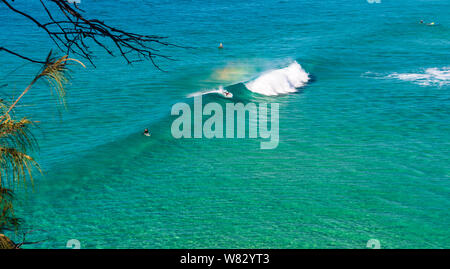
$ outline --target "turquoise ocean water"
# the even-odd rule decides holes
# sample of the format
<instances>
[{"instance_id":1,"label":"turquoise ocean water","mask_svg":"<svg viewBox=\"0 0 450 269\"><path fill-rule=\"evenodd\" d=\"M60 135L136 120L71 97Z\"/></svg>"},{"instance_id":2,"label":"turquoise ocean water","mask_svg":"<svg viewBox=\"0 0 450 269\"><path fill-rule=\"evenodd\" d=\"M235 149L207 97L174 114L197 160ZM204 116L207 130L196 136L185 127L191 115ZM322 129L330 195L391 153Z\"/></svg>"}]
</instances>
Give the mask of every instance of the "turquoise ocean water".
<instances>
[{"instance_id":1,"label":"turquoise ocean water","mask_svg":"<svg viewBox=\"0 0 450 269\"><path fill-rule=\"evenodd\" d=\"M382 248L450 248L450 206L450 2L443 0L383 0L378 4L371 4L364 0L340 1L323 0L208 1L96 1L82 0L81 7L91 16L130 31L168 36L171 42L194 48L186 49L161 47L162 51L177 61L159 60L160 66L168 72L160 72L147 62L126 65L123 59L110 57L94 46L96 67L73 68L71 83L68 87L67 110L58 109L45 84L41 83L26 95L16 112L40 121L35 133L41 150L35 155L44 170L44 176L36 178L34 186L18 192L17 215L25 220L25 227L46 230L28 236L28 240L50 238L32 248L65 248L68 239L79 239L82 248L365 248L369 239L379 239ZM213 94L203 96L203 102L275 102L280 104L280 143L275 150L260 150L261 139L174 139L169 131L174 117L170 116L171 106L178 102L193 103L188 94L215 89L221 86L233 92L234 98L228 101ZM45 57L52 45L45 34L24 19L13 14L0 4L0 45L18 50L31 57ZM295 62L299 63L312 79L295 93L266 96L245 88L244 83L257 79L266 71L286 67ZM23 90L40 67L0 52L0 82L2 98L13 98ZM29 9L42 17L39 1L16 1L16 7ZM418 23L421 19L438 23L432 27ZM141 135L143 128L151 129L151 139ZM216 49L220 41L225 45L223 50ZM278 88L277 79L273 77L273 87Z\"/></svg>"}]
</instances>

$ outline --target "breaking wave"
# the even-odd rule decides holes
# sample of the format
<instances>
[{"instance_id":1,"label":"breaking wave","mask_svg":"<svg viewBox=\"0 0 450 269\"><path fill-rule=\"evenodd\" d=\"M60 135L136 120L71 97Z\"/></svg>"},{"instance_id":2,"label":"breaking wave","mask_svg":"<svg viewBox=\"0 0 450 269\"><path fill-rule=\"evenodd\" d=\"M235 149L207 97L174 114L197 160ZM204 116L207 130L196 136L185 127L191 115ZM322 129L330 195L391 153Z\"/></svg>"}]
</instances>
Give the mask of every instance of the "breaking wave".
<instances>
[{"instance_id":1,"label":"breaking wave","mask_svg":"<svg viewBox=\"0 0 450 269\"><path fill-rule=\"evenodd\" d=\"M222 86L216 89L195 92L186 96L189 98L202 95L211 94L217 94L222 95L230 89L232 90L234 86L241 85L245 86L245 89L258 94L269 96L274 96L297 92L298 88L305 86L310 79L309 75L301 66L298 62L293 62L287 67L280 69L271 70L263 73L256 78L247 82L230 85L225 88Z\"/></svg>"},{"instance_id":2,"label":"breaking wave","mask_svg":"<svg viewBox=\"0 0 450 269\"><path fill-rule=\"evenodd\" d=\"M244 84L251 91L260 94L270 96L286 94L296 92L298 88L302 87L306 85L310 78L308 73L304 70L298 62L294 62L287 67L280 69L272 70L264 73L255 79Z\"/></svg>"}]
</instances>

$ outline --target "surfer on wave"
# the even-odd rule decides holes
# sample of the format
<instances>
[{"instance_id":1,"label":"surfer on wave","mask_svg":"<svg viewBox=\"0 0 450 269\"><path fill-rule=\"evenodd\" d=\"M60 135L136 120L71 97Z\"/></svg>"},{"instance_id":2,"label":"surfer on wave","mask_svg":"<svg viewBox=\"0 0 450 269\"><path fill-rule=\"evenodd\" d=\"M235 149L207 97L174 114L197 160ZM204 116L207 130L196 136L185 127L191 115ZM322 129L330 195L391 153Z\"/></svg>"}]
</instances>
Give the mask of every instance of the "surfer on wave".
<instances>
[{"instance_id":1,"label":"surfer on wave","mask_svg":"<svg viewBox=\"0 0 450 269\"><path fill-rule=\"evenodd\" d=\"M232 98L233 96L233 94L226 90L222 87L220 87L218 93L219 93L226 98Z\"/></svg>"}]
</instances>

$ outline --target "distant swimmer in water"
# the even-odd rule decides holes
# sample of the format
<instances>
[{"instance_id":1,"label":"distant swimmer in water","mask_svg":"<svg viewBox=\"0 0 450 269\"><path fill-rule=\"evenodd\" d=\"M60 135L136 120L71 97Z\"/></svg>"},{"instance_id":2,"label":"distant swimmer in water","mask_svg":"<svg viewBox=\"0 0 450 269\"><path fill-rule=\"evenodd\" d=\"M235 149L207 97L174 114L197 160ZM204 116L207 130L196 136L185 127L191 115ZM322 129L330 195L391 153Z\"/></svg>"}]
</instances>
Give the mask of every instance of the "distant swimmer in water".
<instances>
[{"instance_id":1,"label":"distant swimmer in water","mask_svg":"<svg viewBox=\"0 0 450 269\"><path fill-rule=\"evenodd\" d=\"M150 134L148 130L149 129L145 129L143 133L145 136L150 136Z\"/></svg>"},{"instance_id":2,"label":"distant swimmer in water","mask_svg":"<svg viewBox=\"0 0 450 269\"><path fill-rule=\"evenodd\" d=\"M223 49L223 45L224 44L220 43L218 48L221 49Z\"/></svg>"}]
</instances>

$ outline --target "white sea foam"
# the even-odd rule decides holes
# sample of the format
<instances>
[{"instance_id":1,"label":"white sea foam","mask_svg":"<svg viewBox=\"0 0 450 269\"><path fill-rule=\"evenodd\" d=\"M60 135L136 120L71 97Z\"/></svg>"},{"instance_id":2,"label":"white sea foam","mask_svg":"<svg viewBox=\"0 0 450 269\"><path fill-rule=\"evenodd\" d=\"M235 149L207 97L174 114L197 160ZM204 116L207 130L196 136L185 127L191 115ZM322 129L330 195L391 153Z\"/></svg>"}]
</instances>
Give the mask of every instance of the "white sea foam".
<instances>
[{"instance_id":1,"label":"white sea foam","mask_svg":"<svg viewBox=\"0 0 450 269\"><path fill-rule=\"evenodd\" d=\"M410 81L423 86L437 85L442 86L446 85L450 85L450 67L446 67L442 68L430 68L426 69L423 73L394 73L388 76L388 78L396 78L405 81Z\"/></svg>"},{"instance_id":2,"label":"white sea foam","mask_svg":"<svg viewBox=\"0 0 450 269\"><path fill-rule=\"evenodd\" d=\"M294 62L285 68L273 70L264 73L255 79L246 83L245 85L250 91L264 95L271 96L291 93L296 92L298 88L305 86L309 79L309 74L303 69L299 63Z\"/></svg>"},{"instance_id":3,"label":"white sea foam","mask_svg":"<svg viewBox=\"0 0 450 269\"><path fill-rule=\"evenodd\" d=\"M209 90L205 91L200 91L189 94L187 97L190 98L202 95L210 94L215 93L223 95L226 91L225 90L221 85L218 89Z\"/></svg>"}]
</instances>

